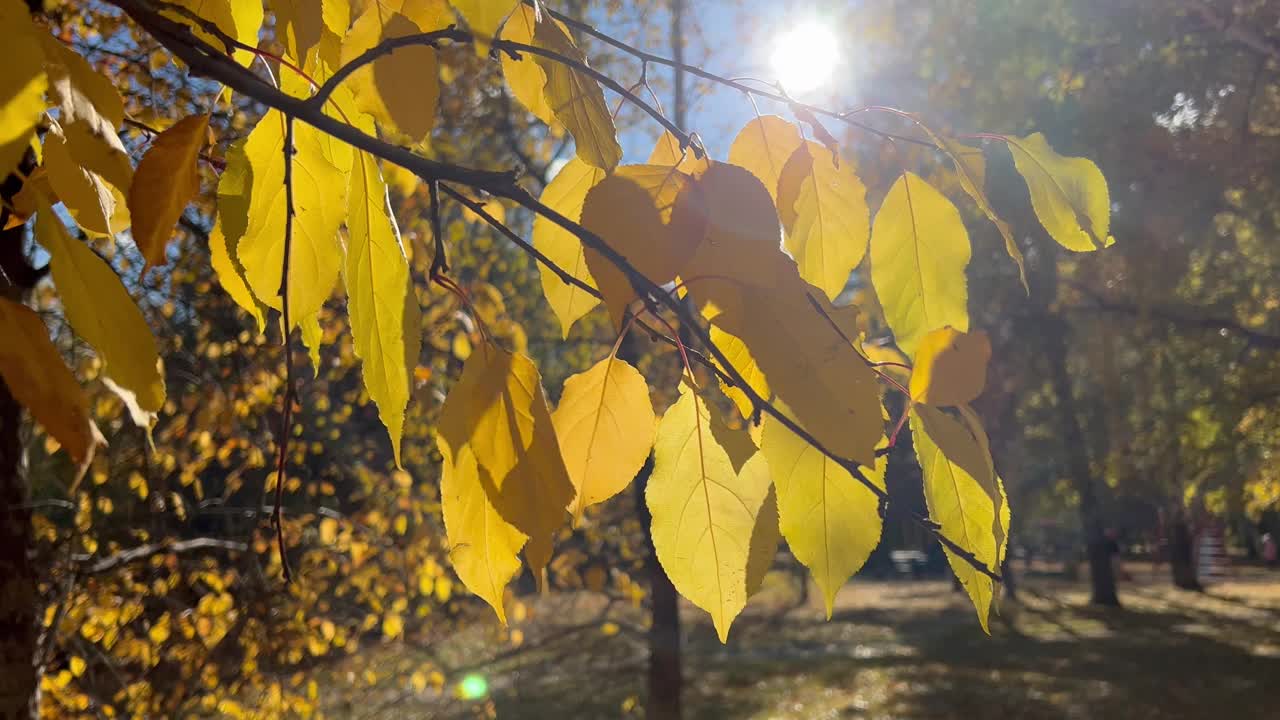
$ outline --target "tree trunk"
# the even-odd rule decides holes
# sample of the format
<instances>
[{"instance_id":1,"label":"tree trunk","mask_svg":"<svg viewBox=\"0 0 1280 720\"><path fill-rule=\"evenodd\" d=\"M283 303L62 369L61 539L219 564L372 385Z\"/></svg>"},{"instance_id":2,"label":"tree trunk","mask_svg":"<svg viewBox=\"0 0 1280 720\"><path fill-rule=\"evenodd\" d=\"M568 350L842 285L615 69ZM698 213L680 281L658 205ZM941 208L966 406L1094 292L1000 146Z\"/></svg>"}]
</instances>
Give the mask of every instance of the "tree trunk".
<instances>
[{"instance_id":1,"label":"tree trunk","mask_svg":"<svg viewBox=\"0 0 1280 720\"><path fill-rule=\"evenodd\" d=\"M29 554L32 543L28 487L22 471L21 407L0 377L0 720L36 718L39 701L35 656L38 641L36 575ZM39 279L42 273L31 267L24 253L25 227L20 225L0 232L0 296L18 302ZM5 178L0 190L5 205L22 187L20 176L15 173ZM34 157L29 150L20 169L27 175L35 167ZM0 210L0 226L9 219L7 210ZM0 338L0 342L13 342L13 338Z\"/></svg>"},{"instance_id":2,"label":"tree trunk","mask_svg":"<svg viewBox=\"0 0 1280 720\"><path fill-rule=\"evenodd\" d=\"M1083 434L1076 411L1071 380L1067 370L1065 332L1061 318L1051 317L1045 328L1047 358L1059 414L1060 430L1064 444L1070 479L1079 499L1079 513L1090 571L1091 587L1091 602L1096 605L1119 606L1113 565L1105 535L1088 459Z\"/></svg>"},{"instance_id":3,"label":"tree trunk","mask_svg":"<svg viewBox=\"0 0 1280 720\"><path fill-rule=\"evenodd\" d=\"M37 703L37 685L34 661L37 637L36 626L36 577L27 552L31 543L27 488L21 473L21 443L20 438L21 408L0 379L0 507L4 508L0 520L0 719L35 717Z\"/></svg>"},{"instance_id":4,"label":"tree trunk","mask_svg":"<svg viewBox=\"0 0 1280 720\"><path fill-rule=\"evenodd\" d=\"M1194 537L1184 514L1179 511L1172 520L1169 544L1169 557L1173 584L1180 589L1195 591L1202 591L1203 587L1198 580L1194 549Z\"/></svg>"},{"instance_id":5,"label":"tree trunk","mask_svg":"<svg viewBox=\"0 0 1280 720\"><path fill-rule=\"evenodd\" d=\"M652 456L635 480L636 500L644 535L650 584L651 621L648 636L649 655L648 672L648 695L645 707L647 720L678 720L682 717L681 698L683 681L682 674L680 621L678 611L678 596L674 587L658 562L650 530L652 519L645 500L645 492L652 467Z\"/></svg>"}]
</instances>

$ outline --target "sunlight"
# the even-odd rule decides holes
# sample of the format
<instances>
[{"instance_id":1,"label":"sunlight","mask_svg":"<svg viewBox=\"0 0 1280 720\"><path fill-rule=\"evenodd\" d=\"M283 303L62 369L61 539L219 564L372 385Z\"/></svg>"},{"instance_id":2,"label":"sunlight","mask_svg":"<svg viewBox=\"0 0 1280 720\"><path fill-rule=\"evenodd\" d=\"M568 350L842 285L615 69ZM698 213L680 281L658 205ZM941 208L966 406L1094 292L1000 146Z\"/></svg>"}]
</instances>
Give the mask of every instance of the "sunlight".
<instances>
[{"instance_id":1,"label":"sunlight","mask_svg":"<svg viewBox=\"0 0 1280 720\"><path fill-rule=\"evenodd\" d=\"M833 75L839 56L836 39L830 29L814 19L803 22L782 34L776 41L771 58L771 66L776 78L789 94L802 94L820 88L829 82Z\"/></svg>"}]
</instances>

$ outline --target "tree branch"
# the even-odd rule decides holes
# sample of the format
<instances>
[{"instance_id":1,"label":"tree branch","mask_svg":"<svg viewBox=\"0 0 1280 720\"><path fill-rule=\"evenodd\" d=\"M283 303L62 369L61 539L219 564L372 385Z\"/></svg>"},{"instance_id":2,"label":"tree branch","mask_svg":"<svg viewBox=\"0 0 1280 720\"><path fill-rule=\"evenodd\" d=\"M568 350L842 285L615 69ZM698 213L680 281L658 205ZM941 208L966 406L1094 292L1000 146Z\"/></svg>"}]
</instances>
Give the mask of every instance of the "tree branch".
<instances>
[{"instance_id":1,"label":"tree branch","mask_svg":"<svg viewBox=\"0 0 1280 720\"><path fill-rule=\"evenodd\" d=\"M105 573L135 562L142 561L161 554L181 554L205 550L225 550L233 552L245 552L249 548L245 543L215 538L196 538L188 540L172 542L164 542L144 545L91 562L89 556L80 556L74 559L84 563L79 572L90 575Z\"/></svg>"}]
</instances>

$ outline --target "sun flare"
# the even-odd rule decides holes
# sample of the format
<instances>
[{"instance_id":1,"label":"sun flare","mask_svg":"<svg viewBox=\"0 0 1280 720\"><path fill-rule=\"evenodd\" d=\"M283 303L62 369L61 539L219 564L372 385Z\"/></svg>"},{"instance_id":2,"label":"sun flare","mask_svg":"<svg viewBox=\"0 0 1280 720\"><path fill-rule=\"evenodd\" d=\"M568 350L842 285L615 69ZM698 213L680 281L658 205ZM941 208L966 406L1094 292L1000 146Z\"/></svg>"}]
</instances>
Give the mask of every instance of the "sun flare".
<instances>
[{"instance_id":1,"label":"sun flare","mask_svg":"<svg viewBox=\"0 0 1280 720\"><path fill-rule=\"evenodd\" d=\"M830 82L839 59L839 52L835 36L829 28L814 20L807 20L789 30L777 38L771 58L771 66L776 78L788 93L801 94L816 90Z\"/></svg>"}]
</instances>

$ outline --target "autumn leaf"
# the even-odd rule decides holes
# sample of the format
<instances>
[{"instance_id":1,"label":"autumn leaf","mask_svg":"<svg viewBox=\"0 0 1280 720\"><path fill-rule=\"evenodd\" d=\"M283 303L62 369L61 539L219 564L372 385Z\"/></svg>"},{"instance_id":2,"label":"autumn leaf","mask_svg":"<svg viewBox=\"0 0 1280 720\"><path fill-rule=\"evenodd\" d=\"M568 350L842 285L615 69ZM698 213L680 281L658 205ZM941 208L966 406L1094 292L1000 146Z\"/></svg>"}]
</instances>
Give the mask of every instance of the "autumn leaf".
<instances>
[{"instance_id":1,"label":"autumn leaf","mask_svg":"<svg viewBox=\"0 0 1280 720\"><path fill-rule=\"evenodd\" d=\"M921 339L932 330L949 325L964 333L969 326L965 272L971 253L968 235L958 210L947 198L914 173L906 172L893 184L876 215L871 241L871 278L889 326L899 347L909 356L913 356Z\"/></svg>"},{"instance_id":2,"label":"autumn leaf","mask_svg":"<svg viewBox=\"0 0 1280 720\"><path fill-rule=\"evenodd\" d=\"M292 321L296 326L301 319L316 313L332 292L343 261L337 233L347 211L348 178L352 165L352 148L302 123L294 124L293 184L294 218L292 225L289 290ZM258 301L279 309L285 242L284 148L285 118L274 110L266 114L250 134L243 149L249 164L250 187L246 229L237 246L237 256L244 268L246 280Z\"/></svg>"},{"instance_id":3,"label":"autumn leaf","mask_svg":"<svg viewBox=\"0 0 1280 720\"><path fill-rule=\"evenodd\" d=\"M629 364L611 354L588 370L566 379L560 402L552 416L562 455L575 491L570 510L576 525L586 507L600 503L624 490L642 467L653 444L656 420L651 405L648 386L643 376Z\"/></svg>"},{"instance_id":4,"label":"autumn leaf","mask_svg":"<svg viewBox=\"0 0 1280 720\"><path fill-rule=\"evenodd\" d=\"M17 400L68 452L75 464L81 465L92 457L97 435L90 416L87 403L80 386L51 341L48 329L37 313L23 305L0 297L0 333L6 340L0 344L0 377Z\"/></svg>"},{"instance_id":5,"label":"autumn leaf","mask_svg":"<svg viewBox=\"0 0 1280 720\"><path fill-rule=\"evenodd\" d=\"M699 198L696 190L688 190L692 179L670 166L625 165L590 189L583 206L582 225L597 235L647 279L658 285L673 281L697 249L702 239L704 214L697 206ZM629 277L604 255L588 247L583 250L586 263L599 288L616 327L620 328L626 308L637 296Z\"/></svg>"},{"instance_id":6,"label":"autumn leaf","mask_svg":"<svg viewBox=\"0 0 1280 720\"><path fill-rule=\"evenodd\" d=\"M547 102L556 117L574 137L577 155L590 165L611 172L622 159L622 151L612 117L598 82L593 78L559 60L538 55L535 59L547 77L544 91ZM542 22L537 25L534 38L534 45L583 64L587 62L585 54L577 48L567 31L554 22Z\"/></svg>"},{"instance_id":7,"label":"autumn leaf","mask_svg":"<svg viewBox=\"0 0 1280 720\"><path fill-rule=\"evenodd\" d=\"M1093 162L1084 158L1062 156L1055 152L1039 132L1024 138L1005 137L1017 170L1027 183L1034 211L1049 235L1065 248L1079 252L1085 252L1110 246L1116 241L1109 233L1110 215L1110 199L1105 177Z\"/></svg>"},{"instance_id":8,"label":"autumn leaf","mask_svg":"<svg viewBox=\"0 0 1280 720\"><path fill-rule=\"evenodd\" d=\"M512 93L526 109L545 124L552 125L555 121L555 115L544 92L547 76L540 64L526 53L517 58L504 51L500 57L503 74ZM539 13L535 7L519 3L501 30L502 39L527 46L533 44ZM540 22L558 22L545 15ZM567 35L569 31L562 27L561 31Z\"/></svg>"},{"instance_id":9,"label":"autumn leaf","mask_svg":"<svg viewBox=\"0 0 1280 720\"><path fill-rule=\"evenodd\" d=\"M938 406L955 406L971 402L980 394L985 386L987 367L991 354L991 345L986 333L981 330L963 334L948 325L927 334L920 342L910 380L909 391L913 401Z\"/></svg>"},{"instance_id":10,"label":"autumn leaf","mask_svg":"<svg viewBox=\"0 0 1280 720\"><path fill-rule=\"evenodd\" d=\"M925 498L930 518L939 525L942 534L968 552L979 562L993 569L998 568L999 542L994 531L999 525L997 482L987 450L960 421L940 410L927 406L916 406L912 412L911 425L916 454L923 473ZM994 581L971 565L967 560L946 549L947 560L973 602L983 629L989 633L988 616L994 593Z\"/></svg>"},{"instance_id":11,"label":"autumn leaf","mask_svg":"<svg viewBox=\"0 0 1280 720\"><path fill-rule=\"evenodd\" d=\"M107 183L97 174L87 170L73 157L60 128L52 127L45 135L43 146L43 157L50 187L69 212L81 229L96 236L110 236L114 234L111 222L115 209L115 199Z\"/></svg>"},{"instance_id":12,"label":"autumn leaf","mask_svg":"<svg viewBox=\"0 0 1280 720\"><path fill-rule=\"evenodd\" d=\"M765 419L761 453L768 459L777 491L778 511L782 534L795 557L808 568L823 595L827 618L831 617L836 595L845 582L863 566L880 541L882 526L876 495L843 468L772 417ZM884 476L888 457L878 457L874 465L863 469L864 474L878 488L885 490Z\"/></svg>"},{"instance_id":13,"label":"autumn leaf","mask_svg":"<svg viewBox=\"0 0 1280 720\"><path fill-rule=\"evenodd\" d=\"M440 437L457 453L463 445L470 445L480 469L485 491L501 516L530 538L525 556L537 577L550 559L552 538L563 524L574 489L564 462L537 369L529 358L485 343L468 357L461 376L450 392L440 416Z\"/></svg>"},{"instance_id":14,"label":"autumn leaf","mask_svg":"<svg viewBox=\"0 0 1280 720\"><path fill-rule=\"evenodd\" d=\"M756 118L745 125L732 142L729 153L729 163L742 167L760 180L773 198L777 200L779 179L788 160L804 143L799 128L794 124L777 115L764 115Z\"/></svg>"},{"instance_id":15,"label":"autumn leaf","mask_svg":"<svg viewBox=\"0 0 1280 720\"><path fill-rule=\"evenodd\" d=\"M18 164L33 138L37 124L46 106L44 97L49 81L44 68L41 33L32 22L26 5L20 0L0 0L0 26L6 29L6 41L0 48L0 66L4 67L4 72L0 74L0 177L7 177Z\"/></svg>"},{"instance_id":16,"label":"autumn leaf","mask_svg":"<svg viewBox=\"0 0 1280 720\"><path fill-rule=\"evenodd\" d=\"M137 396L139 407L150 412L159 412L165 401L165 385L155 340L141 313L119 278L106 263L85 244L72 238L51 208L46 205L39 210L36 223L36 234L40 243L50 254L51 274L68 320L76 333L92 346L102 359L106 375Z\"/></svg>"},{"instance_id":17,"label":"autumn leaf","mask_svg":"<svg viewBox=\"0 0 1280 720\"><path fill-rule=\"evenodd\" d=\"M355 71L342 83L354 93L356 108L374 117L383 128L406 135L415 143L425 140L434 126L439 87L436 49L423 45L412 45L397 48ZM380 43L390 39L421 33L423 29L400 13L389 13L383 8L374 4L358 17L343 39L340 63L345 65Z\"/></svg>"},{"instance_id":18,"label":"autumn leaf","mask_svg":"<svg viewBox=\"0 0 1280 720\"><path fill-rule=\"evenodd\" d=\"M692 177L697 177L710 168L712 162L709 157L698 158L696 153L692 147L682 148L678 140L668 131L663 131L650 154L647 164L672 167Z\"/></svg>"},{"instance_id":19,"label":"autumn leaf","mask_svg":"<svg viewBox=\"0 0 1280 720\"><path fill-rule=\"evenodd\" d=\"M474 48L482 58L488 55L492 39L496 36L499 27L517 3L512 0L449 0L464 18L475 37Z\"/></svg>"},{"instance_id":20,"label":"autumn leaf","mask_svg":"<svg viewBox=\"0 0 1280 720\"><path fill-rule=\"evenodd\" d=\"M200 17L209 20L224 34L250 47L257 46L259 34L264 18L263 3L257 0L177 0L172 4L188 9ZM178 22L190 25L193 33L216 47L223 47L222 40L200 28L182 13L161 8L160 12ZM255 56L246 50L237 50L232 54L236 61L247 65Z\"/></svg>"},{"instance_id":21,"label":"autumn leaf","mask_svg":"<svg viewBox=\"0 0 1280 720\"><path fill-rule=\"evenodd\" d=\"M836 158L818 143L806 141L794 151L784 166L778 180L777 201L780 216L787 233L785 246L797 263L802 278L823 290L830 299L835 299L845 287L852 272L866 253L870 224L865 188L848 162L836 164Z\"/></svg>"},{"instance_id":22,"label":"autumn leaf","mask_svg":"<svg viewBox=\"0 0 1280 720\"><path fill-rule=\"evenodd\" d=\"M703 402L684 385L680 399L666 413L659 424L654 452L654 469L646 488L646 501L652 517L652 537L658 560L678 591L696 605L710 613L721 643L727 641L729 627L747 602L747 570L756 519L770 487L767 472L735 473L729 458L710 432L710 418Z\"/></svg>"},{"instance_id":23,"label":"autumn leaf","mask_svg":"<svg viewBox=\"0 0 1280 720\"><path fill-rule=\"evenodd\" d=\"M1005 243L1006 251L1018 267L1020 280L1025 290L1029 292L1023 255L1016 242L1010 225L997 214L985 192L986 167L985 158L981 149L965 146L953 139L939 134L922 123L917 123L942 152L948 156L954 164L961 186L987 218L996 226Z\"/></svg>"},{"instance_id":24,"label":"autumn leaf","mask_svg":"<svg viewBox=\"0 0 1280 720\"><path fill-rule=\"evenodd\" d=\"M575 156L564 166L544 189L539 201L573 221L580 221L587 193L605 177L605 171L590 165ZM596 284L587 266L581 241L577 236L540 214L534 221L532 238L535 247L560 268L592 287ZM598 305L599 299L580 288L565 282L558 274L544 265L538 264L544 294L559 322L563 337L567 337L574 323Z\"/></svg>"},{"instance_id":25,"label":"autumn leaf","mask_svg":"<svg viewBox=\"0 0 1280 720\"><path fill-rule=\"evenodd\" d=\"M710 330L711 341L725 356L730 366L736 369L746 383L757 395L766 400L770 399L771 393L767 379L752 356L750 350L742 340L730 334L717 325L713 325ZM721 380L721 389L734 404L743 417L751 417L754 411L754 404L741 387L730 385Z\"/></svg>"},{"instance_id":26,"label":"autumn leaf","mask_svg":"<svg viewBox=\"0 0 1280 720\"><path fill-rule=\"evenodd\" d=\"M133 169L127 153L116 132L124 117L123 102L113 82L94 69L85 59L50 36L42 35L46 70L49 80L49 96L59 109L59 122L72 157L86 170L97 174L121 191L127 191L131 183Z\"/></svg>"},{"instance_id":27,"label":"autumn leaf","mask_svg":"<svg viewBox=\"0 0 1280 720\"><path fill-rule=\"evenodd\" d=\"M183 211L199 191L198 159L206 138L209 115L194 115L185 118L156 136L137 168L129 190L128 201L133 226L132 235L147 264L153 266L163 261L166 245Z\"/></svg>"},{"instance_id":28,"label":"autumn leaf","mask_svg":"<svg viewBox=\"0 0 1280 720\"><path fill-rule=\"evenodd\" d=\"M348 297L348 309L355 352L362 362L362 376L369 395L377 404L380 416L389 433L396 467L401 467L401 443L405 411L412 390L409 374L416 365L421 343L420 331L416 323L406 327L406 301L418 304L411 284L408 260L397 228L387 206L386 188L375 157L363 152L357 152L349 190L348 240L344 276Z\"/></svg>"}]
</instances>

